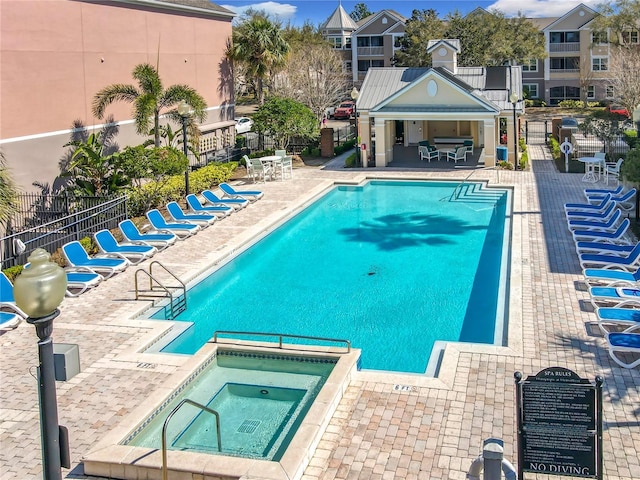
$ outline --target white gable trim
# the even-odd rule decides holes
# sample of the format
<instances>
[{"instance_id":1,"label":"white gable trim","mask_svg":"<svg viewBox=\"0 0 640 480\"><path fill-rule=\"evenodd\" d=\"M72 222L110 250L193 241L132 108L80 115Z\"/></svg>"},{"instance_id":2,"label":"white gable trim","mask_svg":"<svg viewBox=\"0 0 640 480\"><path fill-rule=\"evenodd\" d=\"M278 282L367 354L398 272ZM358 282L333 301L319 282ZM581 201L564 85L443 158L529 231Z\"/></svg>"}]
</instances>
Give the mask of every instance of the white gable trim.
<instances>
[{"instance_id":1,"label":"white gable trim","mask_svg":"<svg viewBox=\"0 0 640 480\"><path fill-rule=\"evenodd\" d=\"M501 110L493 103L469 91L450 81L433 69L429 69L429 70L409 84L400 89L370 109L370 112L374 113L385 107L391 102L415 87L418 84L428 81L428 78L434 76L468 98L472 100L488 112L498 114Z\"/></svg>"}]
</instances>

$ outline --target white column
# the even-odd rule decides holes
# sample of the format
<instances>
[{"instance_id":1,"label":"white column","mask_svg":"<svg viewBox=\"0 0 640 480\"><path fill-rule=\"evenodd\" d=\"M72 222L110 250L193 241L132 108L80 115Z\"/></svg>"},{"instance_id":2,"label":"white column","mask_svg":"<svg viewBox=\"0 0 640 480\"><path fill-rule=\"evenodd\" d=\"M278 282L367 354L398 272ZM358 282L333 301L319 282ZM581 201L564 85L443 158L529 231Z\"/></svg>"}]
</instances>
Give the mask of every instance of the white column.
<instances>
[{"instance_id":1,"label":"white column","mask_svg":"<svg viewBox=\"0 0 640 480\"><path fill-rule=\"evenodd\" d=\"M374 131L375 129L375 167L385 167L387 164L387 151L385 126L386 124L385 120L380 118L375 118Z\"/></svg>"},{"instance_id":2,"label":"white column","mask_svg":"<svg viewBox=\"0 0 640 480\"><path fill-rule=\"evenodd\" d=\"M484 120L483 124L484 134L484 162L486 167L495 166L496 164L496 139L497 135L496 130L496 125L497 119L491 119L489 120Z\"/></svg>"}]
</instances>

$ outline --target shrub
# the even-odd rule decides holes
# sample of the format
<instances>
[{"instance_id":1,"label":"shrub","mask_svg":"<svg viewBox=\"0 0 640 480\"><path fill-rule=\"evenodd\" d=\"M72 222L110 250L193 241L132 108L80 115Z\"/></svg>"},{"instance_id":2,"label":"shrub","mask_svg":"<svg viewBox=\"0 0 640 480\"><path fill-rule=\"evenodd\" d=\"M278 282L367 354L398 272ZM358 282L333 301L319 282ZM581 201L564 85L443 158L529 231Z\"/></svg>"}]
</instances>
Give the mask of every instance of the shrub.
<instances>
[{"instance_id":1,"label":"shrub","mask_svg":"<svg viewBox=\"0 0 640 480\"><path fill-rule=\"evenodd\" d=\"M635 130L630 129L623 132L624 140L629 146L632 150L638 146L638 132Z\"/></svg>"},{"instance_id":2,"label":"shrub","mask_svg":"<svg viewBox=\"0 0 640 480\"><path fill-rule=\"evenodd\" d=\"M554 137L549 137L548 142L552 157L555 160L559 160L561 156L560 144L559 143Z\"/></svg>"},{"instance_id":3,"label":"shrub","mask_svg":"<svg viewBox=\"0 0 640 480\"><path fill-rule=\"evenodd\" d=\"M581 100L564 100L560 102L559 102L558 106L564 108L583 108L584 104Z\"/></svg>"},{"instance_id":4,"label":"shrub","mask_svg":"<svg viewBox=\"0 0 640 480\"><path fill-rule=\"evenodd\" d=\"M345 167L348 168L352 168L356 166L356 154L354 151L354 153L348 156L345 160Z\"/></svg>"},{"instance_id":5,"label":"shrub","mask_svg":"<svg viewBox=\"0 0 640 480\"><path fill-rule=\"evenodd\" d=\"M621 167L621 174L624 179L635 184L640 184L640 149L636 148L628 152L623 163Z\"/></svg>"},{"instance_id":6,"label":"shrub","mask_svg":"<svg viewBox=\"0 0 640 480\"><path fill-rule=\"evenodd\" d=\"M498 168L508 170L513 170L513 164L507 161L499 161L497 164Z\"/></svg>"},{"instance_id":7,"label":"shrub","mask_svg":"<svg viewBox=\"0 0 640 480\"><path fill-rule=\"evenodd\" d=\"M353 139L335 147L334 152L337 156L338 155L346 151L355 147L356 140L354 139Z\"/></svg>"}]
</instances>

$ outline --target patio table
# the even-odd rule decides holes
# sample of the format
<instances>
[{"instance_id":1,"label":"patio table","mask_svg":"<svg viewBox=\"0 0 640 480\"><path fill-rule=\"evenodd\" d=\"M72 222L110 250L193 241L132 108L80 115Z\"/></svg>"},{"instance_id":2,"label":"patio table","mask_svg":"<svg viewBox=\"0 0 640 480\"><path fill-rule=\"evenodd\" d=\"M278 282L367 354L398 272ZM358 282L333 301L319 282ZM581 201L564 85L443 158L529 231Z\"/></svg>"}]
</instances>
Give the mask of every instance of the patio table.
<instances>
[{"instance_id":1,"label":"patio table","mask_svg":"<svg viewBox=\"0 0 640 480\"><path fill-rule=\"evenodd\" d=\"M582 181L588 183L596 183L599 179L599 174L596 174L595 170L596 166L601 166L603 163L603 159L596 157L581 157L577 160L585 164L585 173L582 178Z\"/></svg>"}]
</instances>

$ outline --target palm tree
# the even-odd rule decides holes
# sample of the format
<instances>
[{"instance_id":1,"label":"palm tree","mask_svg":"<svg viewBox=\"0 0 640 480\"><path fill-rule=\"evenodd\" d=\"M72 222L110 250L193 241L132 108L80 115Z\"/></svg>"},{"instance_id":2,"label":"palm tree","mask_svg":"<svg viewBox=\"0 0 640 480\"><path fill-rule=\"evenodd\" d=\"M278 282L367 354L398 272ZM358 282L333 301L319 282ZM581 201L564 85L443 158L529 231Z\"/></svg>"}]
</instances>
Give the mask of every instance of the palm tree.
<instances>
[{"instance_id":1,"label":"palm tree","mask_svg":"<svg viewBox=\"0 0 640 480\"><path fill-rule=\"evenodd\" d=\"M14 181L6 164L6 161L3 152L0 151L0 225L7 225L12 216L17 210L17 200L19 191Z\"/></svg>"},{"instance_id":2,"label":"palm tree","mask_svg":"<svg viewBox=\"0 0 640 480\"><path fill-rule=\"evenodd\" d=\"M231 59L241 63L245 66L247 75L255 79L256 83L256 92L259 104L264 104L263 83L273 69L284 65L289 48L288 44L283 38L278 24L271 22L264 14L255 13L246 21L235 29L233 33L233 42L227 52L227 56Z\"/></svg>"},{"instance_id":3,"label":"palm tree","mask_svg":"<svg viewBox=\"0 0 640 480\"><path fill-rule=\"evenodd\" d=\"M115 84L105 87L95 95L92 107L93 114L101 120L108 105L115 101L126 101L134 104L134 117L137 133L147 135L153 127L155 147L160 147L160 134L159 121L160 113L164 111L167 116L173 120L180 122L181 118L175 107L182 101L186 101L193 109L193 113L190 117L190 124L195 119L200 122L204 121L206 104L204 98L192 87L183 84L173 85L164 89L157 70L151 64L140 64L133 69L133 77L138 83L138 87L126 84Z\"/></svg>"}]
</instances>

